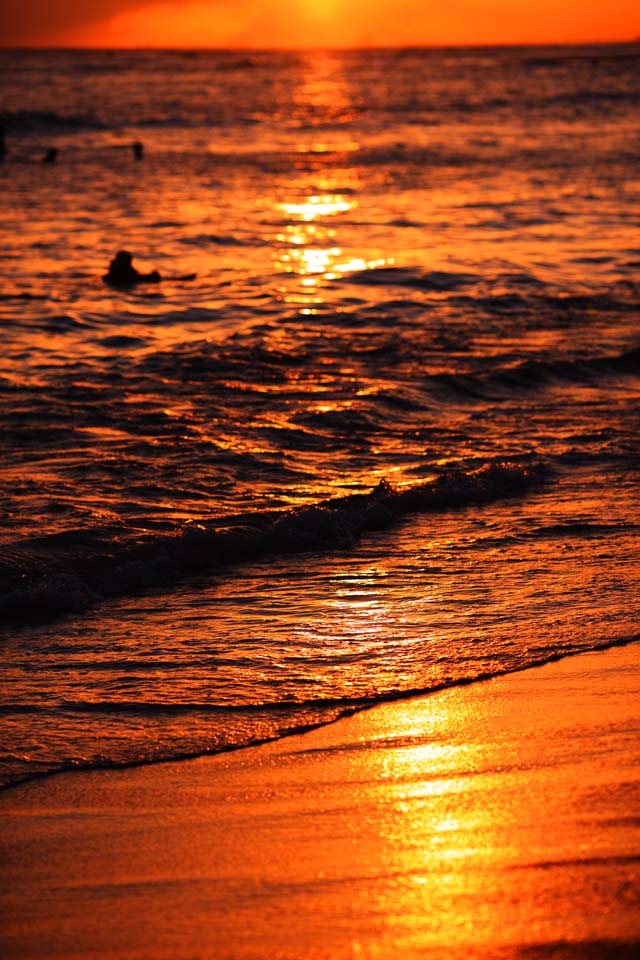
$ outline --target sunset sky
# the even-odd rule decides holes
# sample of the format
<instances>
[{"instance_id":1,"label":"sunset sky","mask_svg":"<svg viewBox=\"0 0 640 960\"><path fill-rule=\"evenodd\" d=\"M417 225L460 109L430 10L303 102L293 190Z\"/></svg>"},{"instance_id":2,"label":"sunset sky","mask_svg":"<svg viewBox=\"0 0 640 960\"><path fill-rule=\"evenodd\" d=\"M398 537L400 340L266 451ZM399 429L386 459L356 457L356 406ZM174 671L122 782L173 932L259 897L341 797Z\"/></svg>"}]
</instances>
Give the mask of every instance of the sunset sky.
<instances>
[{"instance_id":1,"label":"sunset sky","mask_svg":"<svg viewBox=\"0 0 640 960\"><path fill-rule=\"evenodd\" d=\"M0 44L5 45L69 46L270 47L512 43L629 40L640 35L640 15L637 0L532 0L185 0L4 0L0 6Z\"/></svg>"}]
</instances>

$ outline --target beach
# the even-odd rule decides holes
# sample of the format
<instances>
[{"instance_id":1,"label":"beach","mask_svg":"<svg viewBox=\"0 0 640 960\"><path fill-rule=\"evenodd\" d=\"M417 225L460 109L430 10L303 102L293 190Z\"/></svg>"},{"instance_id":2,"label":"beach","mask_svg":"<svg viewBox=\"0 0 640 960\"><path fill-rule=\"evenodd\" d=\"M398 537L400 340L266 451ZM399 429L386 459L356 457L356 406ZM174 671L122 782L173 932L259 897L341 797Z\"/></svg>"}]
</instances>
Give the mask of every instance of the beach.
<instances>
[{"instance_id":1,"label":"beach","mask_svg":"<svg viewBox=\"0 0 640 960\"><path fill-rule=\"evenodd\" d=\"M640 775L639 724L640 660L637 643L618 648L578 655L539 667L426 696L382 705L304 734L212 757L126 769L64 773L14 787L2 794L2 956L20 958L240 958L545 957L635 957L640 946Z\"/></svg>"}]
</instances>

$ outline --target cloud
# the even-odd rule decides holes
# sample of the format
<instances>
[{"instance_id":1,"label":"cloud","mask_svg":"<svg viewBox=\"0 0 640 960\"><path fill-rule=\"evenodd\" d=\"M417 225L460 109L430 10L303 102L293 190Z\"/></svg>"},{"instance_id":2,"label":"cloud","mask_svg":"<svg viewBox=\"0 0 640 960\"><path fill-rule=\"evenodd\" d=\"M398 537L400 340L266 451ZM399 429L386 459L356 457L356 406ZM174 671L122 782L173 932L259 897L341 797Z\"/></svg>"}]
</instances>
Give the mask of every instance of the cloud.
<instances>
[{"instance_id":1,"label":"cloud","mask_svg":"<svg viewBox=\"0 0 640 960\"><path fill-rule=\"evenodd\" d=\"M157 5L169 2L171 0L0 0L0 45L9 46L36 44L59 41L68 32L103 22L113 17L142 9L153 3ZM239 0L210 0L211 8L232 5Z\"/></svg>"},{"instance_id":2,"label":"cloud","mask_svg":"<svg viewBox=\"0 0 640 960\"><path fill-rule=\"evenodd\" d=\"M38 39L42 40L67 28L94 22L122 11L132 6L132 0L88 0L84 4L74 0L4 0L0 6L0 33L4 44L27 43Z\"/></svg>"}]
</instances>

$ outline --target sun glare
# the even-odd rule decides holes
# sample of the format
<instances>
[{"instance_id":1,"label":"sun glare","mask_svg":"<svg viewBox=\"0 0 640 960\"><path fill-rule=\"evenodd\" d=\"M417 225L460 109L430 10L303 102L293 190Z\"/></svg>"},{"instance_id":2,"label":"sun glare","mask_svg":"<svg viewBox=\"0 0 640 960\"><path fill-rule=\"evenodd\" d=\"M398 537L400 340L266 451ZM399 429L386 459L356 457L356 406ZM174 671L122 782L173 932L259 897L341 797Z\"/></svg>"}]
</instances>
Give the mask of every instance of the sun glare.
<instances>
[{"instance_id":1,"label":"sun glare","mask_svg":"<svg viewBox=\"0 0 640 960\"><path fill-rule=\"evenodd\" d=\"M300 0L300 4L305 16L311 20L325 20L333 18L340 19L341 11L344 7L344 4L340 4L337 0Z\"/></svg>"},{"instance_id":2,"label":"sun glare","mask_svg":"<svg viewBox=\"0 0 640 960\"><path fill-rule=\"evenodd\" d=\"M69 17L68 23L46 33L34 22L32 40L41 45L105 47L282 48L329 48L401 45L433 45L613 41L634 38L639 28L636 0L614 0L605 6L592 0L567 0L559 4L553 0L505 0L497 16L495 6L483 0L467 0L455 5L425 5L422 0L400 0L396 5L386 0L244 0L210 3L200 0L136 3L132 0L131 6L99 21Z\"/></svg>"}]
</instances>

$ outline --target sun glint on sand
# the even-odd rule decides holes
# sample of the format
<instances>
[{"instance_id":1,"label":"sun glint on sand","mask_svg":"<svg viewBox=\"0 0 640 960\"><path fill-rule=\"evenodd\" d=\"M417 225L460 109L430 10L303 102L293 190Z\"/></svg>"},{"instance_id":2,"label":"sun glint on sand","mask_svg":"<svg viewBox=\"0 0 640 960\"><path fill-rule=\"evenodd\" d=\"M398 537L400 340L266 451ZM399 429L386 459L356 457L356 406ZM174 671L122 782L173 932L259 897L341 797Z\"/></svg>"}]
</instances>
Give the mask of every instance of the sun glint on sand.
<instances>
[{"instance_id":1,"label":"sun glint on sand","mask_svg":"<svg viewBox=\"0 0 640 960\"><path fill-rule=\"evenodd\" d=\"M481 684L375 708L334 725L265 746L194 761L118 771L66 774L8 790L2 797L2 953L4 957L217 958L502 957L636 957L640 948L640 664L637 644L620 649L584 655Z\"/></svg>"}]
</instances>

